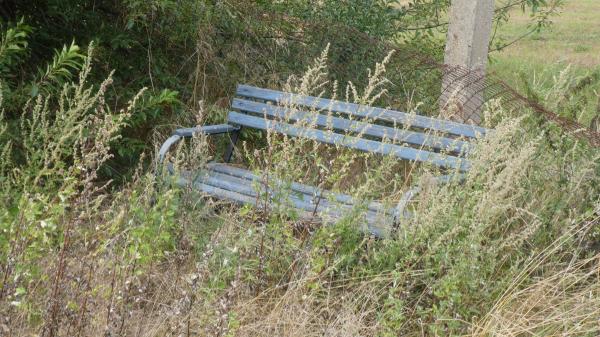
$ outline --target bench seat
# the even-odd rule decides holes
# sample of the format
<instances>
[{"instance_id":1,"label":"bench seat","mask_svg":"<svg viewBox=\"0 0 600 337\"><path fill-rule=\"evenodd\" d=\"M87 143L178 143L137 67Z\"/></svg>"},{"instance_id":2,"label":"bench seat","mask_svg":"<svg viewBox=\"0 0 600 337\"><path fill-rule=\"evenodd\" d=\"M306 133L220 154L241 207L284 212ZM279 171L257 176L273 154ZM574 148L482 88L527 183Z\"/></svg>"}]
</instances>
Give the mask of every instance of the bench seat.
<instances>
[{"instance_id":1,"label":"bench seat","mask_svg":"<svg viewBox=\"0 0 600 337\"><path fill-rule=\"evenodd\" d=\"M387 207L381 203L373 201L368 203L360 202L359 206L351 196L341 193L337 193L294 182L285 188L279 181L270 181L267 189L265 179L246 169L222 163L209 163L204 170L196 172L185 171L178 173L177 184L182 187L190 187L221 200L232 201L241 205L248 205L263 208L267 199L267 207L271 209L284 205L288 209L297 208L299 217L305 220L310 220L326 224L333 223L345 216L362 216L360 223L364 224L363 230L379 237L386 237L393 228L390 225L410 216L410 212L391 207ZM356 205L360 207L361 211L351 212L357 209Z\"/></svg>"}]
</instances>

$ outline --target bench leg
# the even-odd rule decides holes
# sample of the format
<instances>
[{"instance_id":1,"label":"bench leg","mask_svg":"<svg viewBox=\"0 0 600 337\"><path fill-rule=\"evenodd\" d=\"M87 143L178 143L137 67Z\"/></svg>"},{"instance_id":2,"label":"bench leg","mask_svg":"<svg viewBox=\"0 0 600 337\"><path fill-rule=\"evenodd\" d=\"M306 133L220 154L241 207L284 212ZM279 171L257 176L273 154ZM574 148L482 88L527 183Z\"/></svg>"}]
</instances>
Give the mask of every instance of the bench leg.
<instances>
[{"instance_id":1,"label":"bench leg","mask_svg":"<svg viewBox=\"0 0 600 337\"><path fill-rule=\"evenodd\" d=\"M230 133L230 142L226 151L223 158L225 163L229 163L231 161L234 149L234 148L239 137L240 131L241 133L241 127L240 129L234 132Z\"/></svg>"}]
</instances>

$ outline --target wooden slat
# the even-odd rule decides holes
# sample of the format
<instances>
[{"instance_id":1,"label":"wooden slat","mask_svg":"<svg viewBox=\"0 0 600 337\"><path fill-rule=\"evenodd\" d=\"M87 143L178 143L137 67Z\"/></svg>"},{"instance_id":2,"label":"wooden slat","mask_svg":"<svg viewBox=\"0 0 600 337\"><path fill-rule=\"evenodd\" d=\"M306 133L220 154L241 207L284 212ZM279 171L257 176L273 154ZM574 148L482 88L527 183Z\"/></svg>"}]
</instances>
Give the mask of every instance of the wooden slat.
<instances>
[{"instance_id":1,"label":"wooden slat","mask_svg":"<svg viewBox=\"0 0 600 337\"><path fill-rule=\"evenodd\" d=\"M392 110L372 107L322 98L294 94L273 90L254 87L246 85L239 85L236 93L238 96L275 102L279 104L287 104L291 103L296 105L309 107L320 110L329 110L333 112L347 114L360 117L374 119L442 132L448 133L454 135L475 138L489 134L490 130L477 126L469 125L422 116L409 114L403 112Z\"/></svg>"},{"instance_id":2,"label":"wooden slat","mask_svg":"<svg viewBox=\"0 0 600 337\"><path fill-rule=\"evenodd\" d=\"M197 181L192 184L189 180L181 176L177 181L178 186L186 187L191 184L199 191L206 193L219 199L231 200L232 201L239 204L252 204L255 200L253 197L236 192L224 189Z\"/></svg>"},{"instance_id":3,"label":"wooden slat","mask_svg":"<svg viewBox=\"0 0 600 337\"><path fill-rule=\"evenodd\" d=\"M248 204L255 206L262 206L259 193L249 180L235 177L213 171L199 173L195 176L188 172L180 177L178 183L181 186L190 186L190 180L194 180L192 184L198 190L221 199L229 199L237 203ZM361 215L365 217L367 226L366 230L379 237L385 237L389 231L394 220L391 216L368 210ZM343 217L348 215L354 208L349 205L335 205L326 200L321 200L317 208L317 216L323 220L327 220L332 223ZM304 218L314 218L313 213L316 205L312 202L312 198L307 195L301 196L289 194L286 199L292 203L292 206L300 211L300 215ZM268 203L272 204L273 200L270 198ZM261 190L261 194L266 192L266 190Z\"/></svg>"},{"instance_id":4,"label":"wooden slat","mask_svg":"<svg viewBox=\"0 0 600 337\"><path fill-rule=\"evenodd\" d=\"M344 194L323 190L310 186L293 182L290 187L293 191L305 194L313 198L317 198L321 197L325 199L332 199L338 202L348 205L355 205L356 203L351 196ZM247 170L220 163L209 163L207 169L252 181L260 181L261 178ZM374 212L385 212L385 208L384 205L378 202L373 201L368 203L368 209ZM391 210L389 213L392 214Z\"/></svg>"},{"instance_id":5,"label":"wooden slat","mask_svg":"<svg viewBox=\"0 0 600 337\"><path fill-rule=\"evenodd\" d=\"M355 137L326 132L321 130L297 127L289 124L252 116L231 111L229 114L228 121L234 124L265 130L270 130L296 137L301 137L329 144L337 145L372 153L378 153L384 155L393 155L400 158L416 161L429 163L440 167L457 169L460 171L467 171L470 166L469 162L463 159L457 157L444 155L428 151L363 139Z\"/></svg>"},{"instance_id":6,"label":"wooden slat","mask_svg":"<svg viewBox=\"0 0 600 337\"><path fill-rule=\"evenodd\" d=\"M455 152L468 152L469 143L460 140L430 135L424 133L405 130L363 122L350 120L343 118L296 110L291 112L288 108L235 98L231 107L241 111L266 115L292 122L304 122L318 126L323 127L352 132L364 135L388 139L393 142L403 142L420 146L427 146L439 150L445 150Z\"/></svg>"},{"instance_id":7,"label":"wooden slat","mask_svg":"<svg viewBox=\"0 0 600 337\"><path fill-rule=\"evenodd\" d=\"M264 198L264 194L268 192L271 200L273 195L277 189L265 188L259 179L251 181L245 179L232 176L214 171L208 171L196 178L207 184L257 198L260 192L260 198ZM331 215L336 218L340 218L342 214L341 210L350 211L355 207L353 205L343 204L332 204L328 199L317 199L312 196L292 190L290 194L286 196L293 204L295 208L299 208L312 212L316 208L318 213L326 213ZM367 209L367 218L374 218L379 212L376 210ZM390 221L394 220L390 216ZM260 187L257 191L257 186Z\"/></svg>"},{"instance_id":8,"label":"wooden slat","mask_svg":"<svg viewBox=\"0 0 600 337\"><path fill-rule=\"evenodd\" d=\"M192 183L188 180L184 178L178 178L177 184L184 187L192 185L197 190L218 199L230 201L241 205L246 204L256 206L254 197L207 184L200 181L195 181ZM317 216L313 216L312 213L299 209L298 211L301 217L301 218L321 221L326 219L321 219ZM381 231L377 231L373 235L384 237L385 232Z\"/></svg>"}]
</instances>

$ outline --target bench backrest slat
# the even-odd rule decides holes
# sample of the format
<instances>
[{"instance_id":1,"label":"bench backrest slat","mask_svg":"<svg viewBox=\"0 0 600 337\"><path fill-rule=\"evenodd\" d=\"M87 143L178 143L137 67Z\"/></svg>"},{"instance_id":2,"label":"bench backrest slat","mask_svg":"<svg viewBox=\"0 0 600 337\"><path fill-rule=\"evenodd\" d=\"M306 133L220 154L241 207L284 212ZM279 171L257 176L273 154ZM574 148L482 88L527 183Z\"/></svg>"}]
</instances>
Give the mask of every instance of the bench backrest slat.
<instances>
[{"instance_id":1,"label":"bench backrest slat","mask_svg":"<svg viewBox=\"0 0 600 337\"><path fill-rule=\"evenodd\" d=\"M263 103L236 98L233 101L232 108L245 112L272 117L285 121L306 123L325 128L347 131L363 135L370 136L382 139L385 138L393 143L402 142L419 146L426 146L438 150L442 150L460 153L467 152L470 144L464 141L417 132L352 120L337 117L297 110L291 111L287 108Z\"/></svg>"},{"instance_id":2,"label":"bench backrest slat","mask_svg":"<svg viewBox=\"0 0 600 337\"><path fill-rule=\"evenodd\" d=\"M228 122L239 125L264 130L269 130L295 137L300 137L318 141L323 143L342 146L367 152L376 153L384 155L392 155L403 159L429 163L440 167L456 169L463 172L468 170L470 166L469 162L462 158L437 153L418 149L375 141L351 136L334 133L312 128L308 128L258 117L231 111L228 117Z\"/></svg>"},{"instance_id":3,"label":"bench backrest slat","mask_svg":"<svg viewBox=\"0 0 600 337\"><path fill-rule=\"evenodd\" d=\"M398 111L367 106L321 98L288 93L269 89L264 89L246 85L239 85L236 94L238 96L273 102L277 104L301 106L307 107L311 109L324 110L347 115L364 118L371 120L377 120L440 132L446 133L452 135L473 138L484 136L489 133L488 129L482 127L463 124L455 122L441 120L429 117L405 113Z\"/></svg>"}]
</instances>

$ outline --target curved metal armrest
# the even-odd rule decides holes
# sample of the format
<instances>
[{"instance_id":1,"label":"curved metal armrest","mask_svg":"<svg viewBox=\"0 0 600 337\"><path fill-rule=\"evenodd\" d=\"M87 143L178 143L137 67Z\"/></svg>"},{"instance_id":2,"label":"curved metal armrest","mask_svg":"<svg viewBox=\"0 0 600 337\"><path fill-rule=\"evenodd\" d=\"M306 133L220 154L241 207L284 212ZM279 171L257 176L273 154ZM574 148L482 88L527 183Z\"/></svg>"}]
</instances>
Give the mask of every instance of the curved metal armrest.
<instances>
[{"instance_id":1,"label":"curved metal armrest","mask_svg":"<svg viewBox=\"0 0 600 337\"><path fill-rule=\"evenodd\" d=\"M235 132L239 130L239 127L227 124L221 124L217 125L203 126L191 128L184 128L175 130L172 136L167 139L162 145L159 151L158 158L158 162L161 163L163 162L166 155L172 146L176 143L182 138L191 137L196 134L200 133L208 135L212 135Z\"/></svg>"}]
</instances>

